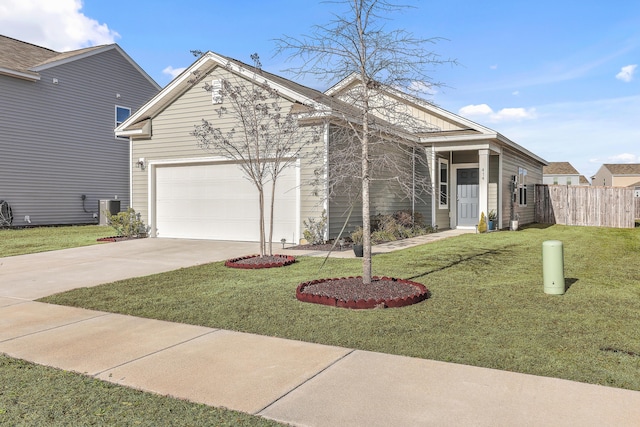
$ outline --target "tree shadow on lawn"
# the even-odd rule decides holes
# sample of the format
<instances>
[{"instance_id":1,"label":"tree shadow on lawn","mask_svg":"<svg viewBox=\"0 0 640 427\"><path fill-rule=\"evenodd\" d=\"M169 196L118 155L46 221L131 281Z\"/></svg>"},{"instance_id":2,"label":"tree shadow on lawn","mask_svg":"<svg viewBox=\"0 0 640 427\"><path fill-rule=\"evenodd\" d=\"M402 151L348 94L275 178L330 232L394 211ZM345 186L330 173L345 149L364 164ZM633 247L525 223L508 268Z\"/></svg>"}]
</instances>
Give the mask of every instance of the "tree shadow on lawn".
<instances>
[{"instance_id":1,"label":"tree shadow on lawn","mask_svg":"<svg viewBox=\"0 0 640 427\"><path fill-rule=\"evenodd\" d=\"M449 264L406 278L406 280L413 280L438 272L440 272L467 262L476 261L476 260L491 256L492 257L506 254L508 251L504 249L495 249L487 250L469 256L463 257L461 256L459 259L449 263Z\"/></svg>"}]
</instances>

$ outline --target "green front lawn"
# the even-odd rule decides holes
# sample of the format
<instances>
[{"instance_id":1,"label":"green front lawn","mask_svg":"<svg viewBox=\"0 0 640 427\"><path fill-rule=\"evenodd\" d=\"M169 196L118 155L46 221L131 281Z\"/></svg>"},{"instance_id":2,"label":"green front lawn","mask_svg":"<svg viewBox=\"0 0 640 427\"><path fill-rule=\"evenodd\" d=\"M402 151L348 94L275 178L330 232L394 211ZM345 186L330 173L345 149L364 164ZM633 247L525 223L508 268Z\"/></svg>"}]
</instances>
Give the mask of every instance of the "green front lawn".
<instances>
[{"instance_id":1,"label":"green front lawn","mask_svg":"<svg viewBox=\"0 0 640 427\"><path fill-rule=\"evenodd\" d=\"M261 418L238 412L216 408L130 389L80 375L38 365L0 355L0 425L13 426L226 426L276 426L281 424Z\"/></svg>"},{"instance_id":2,"label":"green front lawn","mask_svg":"<svg viewBox=\"0 0 640 427\"><path fill-rule=\"evenodd\" d=\"M108 237L116 234L113 228L104 226L90 225L80 226L44 227L22 228L0 229L0 257L4 257L56 250L97 244L97 238Z\"/></svg>"},{"instance_id":3,"label":"green front lawn","mask_svg":"<svg viewBox=\"0 0 640 427\"><path fill-rule=\"evenodd\" d=\"M299 283L317 278L360 274L360 261L352 259L332 259L321 269L322 259L304 257L290 267L254 271L230 269L216 263L85 289L80 289L42 299L47 302L332 345L466 364L638 390L640 383L640 229L630 230L555 226L546 228L529 228L521 231L466 235L392 253L374 256L375 274L411 279L425 284L432 293L431 298L417 305L395 309L355 311L303 303L295 299L295 288ZM564 296L548 295L543 292L541 247L543 241L553 239L564 241L566 282L570 287Z\"/></svg>"}]
</instances>

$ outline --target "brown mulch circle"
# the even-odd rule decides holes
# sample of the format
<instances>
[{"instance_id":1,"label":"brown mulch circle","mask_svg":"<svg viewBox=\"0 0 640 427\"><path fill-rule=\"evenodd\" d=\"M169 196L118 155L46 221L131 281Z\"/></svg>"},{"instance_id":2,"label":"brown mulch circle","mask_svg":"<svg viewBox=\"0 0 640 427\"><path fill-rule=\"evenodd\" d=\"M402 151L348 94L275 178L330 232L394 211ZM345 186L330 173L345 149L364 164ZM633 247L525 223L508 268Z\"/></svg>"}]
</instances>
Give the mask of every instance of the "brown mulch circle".
<instances>
[{"instance_id":1,"label":"brown mulch circle","mask_svg":"<svg viewBox=\"0 0 640 427\"><path fill-rule=\"evenodd\" d=\"M295 257L292 256L275 254L270 256L251 255L227 260L224 265L231 268L250 269L256 269L280 267L289 265L295 263Z\"/></svg>"},{"instance_id":2,"label":"brown mulch circle","mask_svg":"<svg viewBox=\"0 0 640 427\"><path fill-rule=\"evenodd\" d=\"M360 309L401 307L417 303L430 298L430 293L424 285L407 280L385 277L373 277L371 285L364 285L361 276L354 277L327 279L321 279L303 283L298 286L296 292L296 298L302 302L306 302L346 308Z\"/></svg>"}]
</instances>

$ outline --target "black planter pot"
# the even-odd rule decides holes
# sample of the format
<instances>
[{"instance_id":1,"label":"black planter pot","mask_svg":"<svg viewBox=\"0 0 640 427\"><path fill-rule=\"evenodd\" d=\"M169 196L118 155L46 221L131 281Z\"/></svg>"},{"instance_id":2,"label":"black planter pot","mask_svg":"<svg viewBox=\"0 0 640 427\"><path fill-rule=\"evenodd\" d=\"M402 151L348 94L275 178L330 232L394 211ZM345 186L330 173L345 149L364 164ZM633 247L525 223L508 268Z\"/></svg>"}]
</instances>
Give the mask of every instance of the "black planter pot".
<instances>
[{"instance_id":1,"label":"black planter pot","mask_svg":"<svg viewBox=\"0 0 640 427\"><path fill-rule=\"evenodd\" d=\"M354 253L356 257L363 257L363 245L361 244L354 244L353 247Z\"/></svg>"}]
</instances>

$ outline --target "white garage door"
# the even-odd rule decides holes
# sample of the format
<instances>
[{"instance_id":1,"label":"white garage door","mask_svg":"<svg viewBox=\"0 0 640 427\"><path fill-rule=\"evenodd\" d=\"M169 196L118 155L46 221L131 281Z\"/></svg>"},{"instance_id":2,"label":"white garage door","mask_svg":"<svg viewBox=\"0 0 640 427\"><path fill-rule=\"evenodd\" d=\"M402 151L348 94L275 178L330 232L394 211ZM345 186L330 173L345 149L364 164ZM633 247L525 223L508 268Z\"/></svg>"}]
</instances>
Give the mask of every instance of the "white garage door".
<instances>
[{"instance_id":1,"label":"white garage door","mask_svg":"<svg viewBox=\"0 0 640 427\"><path fill-rule=\"evenodd\" d=\"M158 237L253 241L259 241L259 206L258 193L253 183L244 177L237 164L220 163L215 164L156 167L156 232ZM276 191L275 219L273 241L278 242L285 237L289 242L293 238L297 239L297 210L296 169L292 167L287 169L278 179ZM265 211L267 232L268 226L271 189L269 184L265 192L267 202Z\"/></svg>"}]
</instances>

